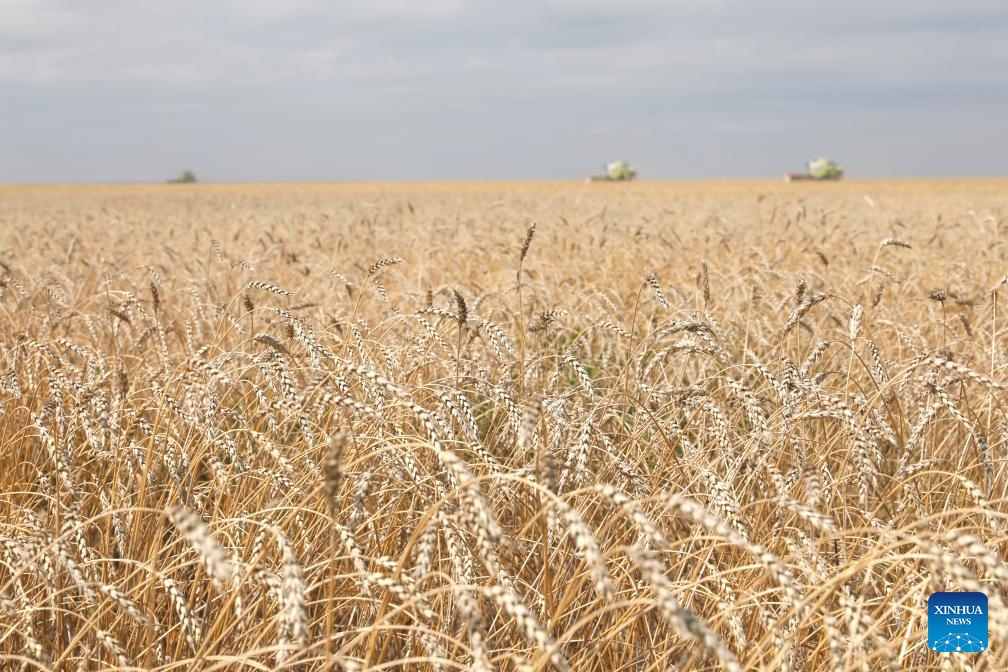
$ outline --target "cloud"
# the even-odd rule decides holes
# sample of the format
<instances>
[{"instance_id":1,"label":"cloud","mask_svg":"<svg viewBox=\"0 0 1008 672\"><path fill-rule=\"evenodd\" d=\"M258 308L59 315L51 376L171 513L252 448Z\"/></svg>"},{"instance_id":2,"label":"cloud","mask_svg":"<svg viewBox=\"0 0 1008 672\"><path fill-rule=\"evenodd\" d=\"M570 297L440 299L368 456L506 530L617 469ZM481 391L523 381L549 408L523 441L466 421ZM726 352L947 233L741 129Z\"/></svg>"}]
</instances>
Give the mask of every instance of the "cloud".
<instances>
[{"instance_id":1,"label":"cloud","mask_svg":"<svg viewBox=\"0 0 1008 672\"><path fill-rule=\"evenodd\" d=\"M990 0L956 3L933 0L810 2L791 0L650 1L526 0L504 3L483 0L380 0L364 3L227 1L0 0L0 106L24 156L17 169L0 168L0 179L12 179L32 165L39 175L69 175L59 147L46 137L45 125L78 130L77 154L98 155L97 142L127 138L161 161L171 160L179 146L214 145L216 137L263 145L257 154L262 177L270 177L269 151L282 155L290 145L314 152L309 132L343 139L333 151L352 152L361 177L408 177L426 174L433 157L453 157L437 165L465 165L468 172L517 177L532 163L559 177L592 152L654 156L652 174L683 175L701 164L681 158L709 146L712 157L749 151L723 168L762 174L780 159L765 156L770 142L796 153L794 136L840 148L879 144L911 125L949 144L987 134L991 149L1008 150L1000 120L1008 110L1008 5ZM113 155L102 159L103 173L118 178L133 168ZM417 157L387 164L390 138ZM247 170L249 162L236 159L232 170L217 156L223 177ZM871 152L869 170L895 171ZM978 171L1002 170L995 159L980 159ZM943 170L938 159L928 170Z\"/></svg>"}]
</instances>

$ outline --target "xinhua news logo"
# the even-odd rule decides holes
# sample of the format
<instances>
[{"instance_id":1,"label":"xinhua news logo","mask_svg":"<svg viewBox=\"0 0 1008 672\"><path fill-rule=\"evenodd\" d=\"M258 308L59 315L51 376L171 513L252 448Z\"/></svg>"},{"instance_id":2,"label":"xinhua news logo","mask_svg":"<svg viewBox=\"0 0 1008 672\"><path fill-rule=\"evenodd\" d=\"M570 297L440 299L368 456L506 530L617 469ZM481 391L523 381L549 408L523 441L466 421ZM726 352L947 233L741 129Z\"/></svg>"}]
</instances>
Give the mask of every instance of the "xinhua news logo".
<instances>
[{"instance_id":1,"label":"xinhua news logo","mask_svg":"<svg viewBox=\"0 0 1008 672\"><path fill-rule=\"evenodd\" d=\"M983 592L935 592L928 598L928 645L931 650L937 652L982 652L988 649L988 598Z\"/></svg>"}]
</instances>

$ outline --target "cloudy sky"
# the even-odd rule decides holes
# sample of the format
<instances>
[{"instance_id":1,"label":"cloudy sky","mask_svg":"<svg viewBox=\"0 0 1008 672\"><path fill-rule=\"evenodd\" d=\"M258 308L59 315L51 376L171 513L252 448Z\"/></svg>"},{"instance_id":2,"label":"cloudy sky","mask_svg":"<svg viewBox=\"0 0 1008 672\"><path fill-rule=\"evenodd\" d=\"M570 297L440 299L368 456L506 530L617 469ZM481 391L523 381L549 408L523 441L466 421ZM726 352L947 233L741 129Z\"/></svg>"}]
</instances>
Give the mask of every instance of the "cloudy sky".
<instances>
[{"instance_id":1,"label":"cloudy sky","mask_svg":"<svg viewBox=\"0 0 1008 672\"><path fill-rule=\"evenodd\" d=\"M776 177L821 154L838 159L853 177L1008 175L1008 3L1003 0L509 0L0 0L0 182L159 181L190 167L204 180L484 179L575 178L597 171L603 162L626 157L650 178Z\"/></svg>"}]
</instances>

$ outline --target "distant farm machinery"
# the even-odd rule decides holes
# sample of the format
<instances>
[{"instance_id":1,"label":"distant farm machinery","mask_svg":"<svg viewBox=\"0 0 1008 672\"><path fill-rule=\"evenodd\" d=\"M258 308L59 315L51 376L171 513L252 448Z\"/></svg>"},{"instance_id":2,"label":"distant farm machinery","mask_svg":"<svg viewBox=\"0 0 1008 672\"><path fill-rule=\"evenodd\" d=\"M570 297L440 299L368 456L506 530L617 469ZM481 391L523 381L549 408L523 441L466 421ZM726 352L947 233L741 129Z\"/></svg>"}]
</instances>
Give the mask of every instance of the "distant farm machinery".
<instances>
[{"instance_id":1,"label":"distant farm machinery","mask_svg":"<svg viewBox=\"0 0 1008 672\"><path fill-rule=\"evenodd\" d=\"M784 176L784 182L801 181L834 181L842 179L843 175L843 171L838 164L831 160L823 158L818 158L808 162L808 171L804 173L789 173Z\"/></svg>"},{"instance_id":2,"label":"distant farm machinery","mask_svg":"<svg viewBox=\"0 0 1008 672\"><path fill-rule=\"evenodd\" d=\"M636 171L627 161L618 161L609 163L605 167L605 174L592 176L586 178L585 182L621 182L634 180L636 176Z\"/></svg>"},{"instance_id":3,"label":"distant farm machinery","mask_svg":"<svg viewBox=\"0 0 1008 672\"><path fill-rule=\"evenodd\" d=\"M844 175L843 169L834 161L824 158L817 158L808 162L806 172L798 173L788 173L784 175L784 182L801 181L836 181L842 179ZM637 174L635 169L626 161L616 161L605 165L603 174L586 177L584 182L625 182L634 180Z\"/></svg>"}]
</instances>

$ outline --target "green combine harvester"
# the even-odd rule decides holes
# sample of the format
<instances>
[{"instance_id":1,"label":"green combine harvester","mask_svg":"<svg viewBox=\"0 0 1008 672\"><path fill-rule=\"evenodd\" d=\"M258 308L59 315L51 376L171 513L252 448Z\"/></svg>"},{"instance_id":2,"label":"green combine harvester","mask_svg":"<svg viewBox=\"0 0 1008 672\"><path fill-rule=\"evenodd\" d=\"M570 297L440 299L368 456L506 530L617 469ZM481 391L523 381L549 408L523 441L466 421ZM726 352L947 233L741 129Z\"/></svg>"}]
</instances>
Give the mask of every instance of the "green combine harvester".
<instances>
[{"instance_id":1,"label":"green combine harvester","mask_svg":"<svg viewBox=\"0 0 1008 672\"><path fill-rule=\"evenodd\" d=\"M807 172L803 173L787 173L784 178L785 182L800 181L834 181L842 179L843 175L843 171L838 164L831 160L823 158L818 158L809 162Z\"/></svg>"},{"instance_id":2,"label":"green combine harvester","mask_svg":"<svg viewBox=\"0 0 1008 672\"><path fill-rule=\"evenodd\" d=\"M605 174L587 177L585 182L620 182L633 180L636 176L636 172L627 161L619 161L610 163L605 166Z\"/></svg>"}]
</instances>

